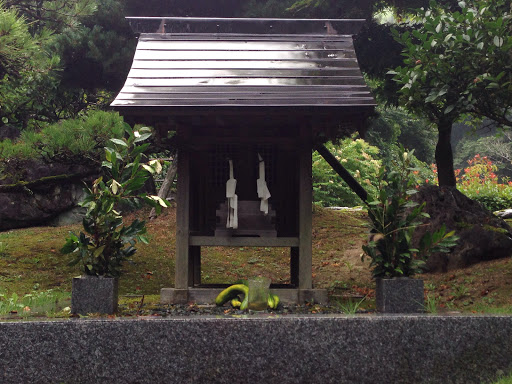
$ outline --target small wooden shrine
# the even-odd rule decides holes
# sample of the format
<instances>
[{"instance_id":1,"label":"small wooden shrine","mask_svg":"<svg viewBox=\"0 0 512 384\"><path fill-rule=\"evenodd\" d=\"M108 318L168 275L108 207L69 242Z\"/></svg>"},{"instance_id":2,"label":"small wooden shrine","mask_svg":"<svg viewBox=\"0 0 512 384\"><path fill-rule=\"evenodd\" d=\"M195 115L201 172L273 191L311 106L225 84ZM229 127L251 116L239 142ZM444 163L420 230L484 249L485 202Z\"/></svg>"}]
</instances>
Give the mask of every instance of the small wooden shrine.
<instances>
[{"instance_id":1,"label":"small wooden shrine","mask_svg":"<svg viewBox=\"0 0 512 384\"><path fill-rule=\"evenodd\" d=\"M363 24L364 20L220 19L188 18L129 18L132 26L140 35L132 67L125 84L112 106L132 122L142 122L176 132L178 147L178 176L175 287L162 289L162 303L212 302L220 289L202 286L201 281L201 246L288 247L290 251L290 285L271 288L286 301L301 302L305 300L326 301L326 291L312 289L312 150L316 142L359 130L375 104L361 74L353 46L353 36Z\"/></svg>"}]
</instances>

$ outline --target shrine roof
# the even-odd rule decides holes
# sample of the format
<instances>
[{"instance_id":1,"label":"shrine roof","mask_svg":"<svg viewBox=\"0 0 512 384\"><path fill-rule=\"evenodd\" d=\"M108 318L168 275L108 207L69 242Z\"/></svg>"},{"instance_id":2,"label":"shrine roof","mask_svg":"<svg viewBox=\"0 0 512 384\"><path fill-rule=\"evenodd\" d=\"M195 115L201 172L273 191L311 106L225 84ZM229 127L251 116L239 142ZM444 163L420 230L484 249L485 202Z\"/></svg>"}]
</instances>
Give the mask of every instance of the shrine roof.
<instances>
[{"instance_id":1,"label":"shrine roof","mask_svg":"<svg viewBox=\"0 0 512 384\"><path fill-rule=\"evenodd\" d=\"M361 74L354 49L352 36L358 32L365 20L313 19L223 19L201 18L128 18L133 29L140 34L132 66L124 86L112 104L115 109L127 114L146 110L150 107L172 115L194 113L202 110L215 111L229 110L241 113L249 108L322 112L349 108L353 111L370 109L376 104Z\"/></svg>"}]
</instances>

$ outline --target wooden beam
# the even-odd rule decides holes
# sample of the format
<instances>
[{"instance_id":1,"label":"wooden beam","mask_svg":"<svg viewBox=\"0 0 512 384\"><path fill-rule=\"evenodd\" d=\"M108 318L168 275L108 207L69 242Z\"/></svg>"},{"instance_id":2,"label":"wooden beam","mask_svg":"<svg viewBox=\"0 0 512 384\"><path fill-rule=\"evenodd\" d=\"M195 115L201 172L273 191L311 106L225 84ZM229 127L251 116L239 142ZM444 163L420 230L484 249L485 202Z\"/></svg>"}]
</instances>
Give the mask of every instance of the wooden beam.
<instances>
[{"instance_id":1,"label":"wooden beam","mask_svg":"<svg viewBox=\"0 0 512 384\"><path fill-rule=\"evenodd\" d=\"M190 236L189 244L193 246L224 246L241 247L245 246L250 247L299 247L299 238L295 237L225 237L203 236Z\"/></svg>"},{"instance_id":2,"label":"wooden beam","mask_svg":"<svg viewBox=\"0 0 512 384\"><path fill-rule=\"evenodd\" d=\"M330 151L323 145L320 144L315 147L316 150L327 162L338 174L359 197L360 197L363 202L367 203L367 192L352 176L342 165Z\"/></svg>"},{"instance_id":3,"label":"wooden beam","mask_svg":"<svg viewBox=\"0 0 512 384\"><path fill-rule=\"evenodd\" d=\"M187 289L189 285L189 220L190 198L190 154L185 143L180 141L180 145L178 149L178 165L177 206L176 248L175 275L175 289ZM184 131L179 130L178 135Z\"/></svg>"}]
</instances>

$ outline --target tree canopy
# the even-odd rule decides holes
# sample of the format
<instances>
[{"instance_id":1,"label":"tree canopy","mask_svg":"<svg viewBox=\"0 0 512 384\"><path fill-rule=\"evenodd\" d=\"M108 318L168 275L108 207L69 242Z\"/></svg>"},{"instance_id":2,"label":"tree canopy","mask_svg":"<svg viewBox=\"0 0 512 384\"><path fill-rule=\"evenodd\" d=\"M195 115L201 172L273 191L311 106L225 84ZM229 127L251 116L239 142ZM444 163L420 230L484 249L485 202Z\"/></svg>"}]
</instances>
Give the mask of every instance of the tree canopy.
<instances>
[{"instance_id":1,"label":"tree canopy","mask_svg":"<svg viewBox=\"0 0 512 384\"><path fill-rule=\"evenodd\" d=\"M18 0L6 0L0 3L0 98L2 102L0 117L3 122L23 128L33 124L37 126L76 116L89 108L104 108L122 85L128 72L135 45L132 32L124 18L124 10L119 0Z\"/></svg>"},{"instance_id":2,"label":"tree canopy","mask_svg":"<svg viewBox=\"0 0 512 384\"><path fill-rule=\"evenodd\" d=\"M468 115L486 117L504 125L511 126L512 98L512 21L510 13L510 3L506 0L483 0L476 2L459 2L460 11L451 11L431 1L429 8L420 10L418 19L412 22L412 31L395 32L395 37L403 46L404 64L389 72L400 87L400 103L411 112L428 119L438 127L439 136L436 153L440 185L455 185L455 177L453 171L453 159L450 142L452 124Z\"/></svg>"},{"instance_id":3,"label":"tree canopy","mask_svg":"<svg viewBox=\"0 0 512 384\"><path fill-rule=\"evenodd\" d=\"M19 122L24 126L29 119L50 113L45 109L44 100L48 93L55 88L57 72L60 68L60 58L56 55L52 55L49 49L52 35L48 29L42 29L36 34L32 35L29 30L29 26L25 19L14 9L4 9L0 2L0 117L3 123L14 122Z\"/></svg>"},{"instance_id":4,"label":"tree canopy","mask_svg":"<svg viewBox=\"0 0 512 384\"><path fill-rule=\"evenodd\" d=\"M355 41L358 58L364 72L379 85L379 102L395 105L399 103L410 113L421 118L402 119L403 110L388 110L382 120L382 126L395 126L397 121L414 121L410 129L401 129L400 134L388 136L396 140L426 147L424 152L416 151L425 161L430 155L430 134L420 139L411 131L423 129L425 119L436 126L439 132L437 159L441 184L454 184L450 137L451 125L469 114L497 121L504 126L511 126L512 38L509 0L492 0L472 1L442 0L428 4L428 0L362 0L251 0L244 2L229 0L191 2L183 0L155 1L111 0L0 0L0 120L22 128L33 125L37 127L64 119L79 116L89 109L105 109L124 82L129 69L136 41L124 17L131 16L297 17L366 18L368 22ZM390 6L400 24L392 26L375 22L373 14ZM393 76L385 75L390 68L396 68ZM396 28L395 40L390 32Z\"/></svg>"}]
</instances>

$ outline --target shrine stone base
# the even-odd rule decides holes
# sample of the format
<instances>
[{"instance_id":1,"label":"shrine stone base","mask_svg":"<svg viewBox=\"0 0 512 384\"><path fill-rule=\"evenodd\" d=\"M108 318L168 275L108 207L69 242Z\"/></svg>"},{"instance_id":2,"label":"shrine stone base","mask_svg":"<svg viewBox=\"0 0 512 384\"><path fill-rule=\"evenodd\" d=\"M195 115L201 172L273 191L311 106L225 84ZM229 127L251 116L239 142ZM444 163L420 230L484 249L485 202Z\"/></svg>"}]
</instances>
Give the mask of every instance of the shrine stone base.
<instances>
[{"instance_id":1,"label":"shrine stone base","mask_svg":"<svg viewBox=\"0 0 512 384\"><path fill-rule=\"evenodd\" d=\"M223 288L190 288L186 289L164 288L161 291L160 302L163 304L185 304L191 302L198 304L213 304L216 298ZM270 291L279 296L280 300L283 304L302 304L306 302L312 302L320 304L328 304L327 290L323 289L306 289L284 288L271 288Z\"/></svg>"}]
</instances>

